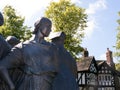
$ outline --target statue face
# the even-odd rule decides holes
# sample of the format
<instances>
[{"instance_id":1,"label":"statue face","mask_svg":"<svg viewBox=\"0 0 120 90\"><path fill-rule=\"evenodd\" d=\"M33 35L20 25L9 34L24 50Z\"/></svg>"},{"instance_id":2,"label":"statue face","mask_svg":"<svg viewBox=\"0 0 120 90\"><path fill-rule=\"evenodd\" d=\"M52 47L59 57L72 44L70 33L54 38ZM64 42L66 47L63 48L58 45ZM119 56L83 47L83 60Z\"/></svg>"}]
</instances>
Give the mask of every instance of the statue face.
<instances>
[{"instance_id":1,"label":"statue face","mask_svg":"<svg viewBox=\"0 0 120 90\"><path fill-rule=\"evenodd\" d=\"M50 24L52 23L46 23L48 24L44 24L41 32L42 32L42 34L46 37L50 34L52 25Z\"/></svg>"}]
</instances>

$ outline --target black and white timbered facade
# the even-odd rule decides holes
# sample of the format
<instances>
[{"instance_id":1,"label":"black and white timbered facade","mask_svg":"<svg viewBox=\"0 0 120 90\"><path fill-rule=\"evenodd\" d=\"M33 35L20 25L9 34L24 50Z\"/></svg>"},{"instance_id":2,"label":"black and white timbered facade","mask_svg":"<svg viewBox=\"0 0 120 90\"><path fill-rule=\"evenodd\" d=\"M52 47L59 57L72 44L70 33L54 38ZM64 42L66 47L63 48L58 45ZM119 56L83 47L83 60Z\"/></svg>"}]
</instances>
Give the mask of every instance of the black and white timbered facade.
<instances>
[{"instance_id":1,"label":"black and white timbered facade","mask_svg":"<svg viewBox=\"0 0 120 90\"><path fill-rule=\"evenodd\" d=\"M108 54L107 52L106 54L107 60L94 60L96 59L92 56L83 57L77 62L78 74L78 79L77 81L79 85L80 90L120 90L120 71L119 73L116 69L115 71L115 66L112 60L113 59L108 57L110 56ZM112 59L111 60L110 60L108 59Z\"/></svg>"},{"instance_id":2,"label":"black and white timbered facade","mask_svg":"<svg viewBox=\"0 0 120 90\"><path fill-rule=\"evenodd\" d=\"M89 89L92 90L96 90L97 82L97 65L95 60L94 57L87 57L85 58L77 63L77 67L79 67L78 70L78 80L77 81L79 85L80 89L81 90L86 90L84 89L89 90ZM85 62L84 59L86 60Z\"/></svg>"},{"instance_id":3,"label":"black and white timbered facade","mask_svg":"<svg viewBox=\"0 0 120 90\"><path fill-rule=\"evenodd\" d=\"M98 76L98 90L115 90L115 71L104 61L99 65Z\"/></svg>"}]
</instances>

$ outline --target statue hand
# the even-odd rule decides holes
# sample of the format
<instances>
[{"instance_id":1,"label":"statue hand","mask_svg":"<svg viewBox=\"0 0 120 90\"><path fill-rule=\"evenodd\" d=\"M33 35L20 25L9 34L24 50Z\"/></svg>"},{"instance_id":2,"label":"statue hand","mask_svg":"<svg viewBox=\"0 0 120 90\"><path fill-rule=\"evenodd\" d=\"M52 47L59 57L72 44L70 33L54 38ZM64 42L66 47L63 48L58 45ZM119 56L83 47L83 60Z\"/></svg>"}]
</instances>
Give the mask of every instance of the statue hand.
<instances>
[{"instance_id":1,"label":"statue hand","mask_svg":"<svg viewBox=\"0 0 120 90\"><path fill-rule=\"evenodd\" d=\"M14 85L10 85L10 90L15 90L15 86Z\"/></svg>"}]
</instances>

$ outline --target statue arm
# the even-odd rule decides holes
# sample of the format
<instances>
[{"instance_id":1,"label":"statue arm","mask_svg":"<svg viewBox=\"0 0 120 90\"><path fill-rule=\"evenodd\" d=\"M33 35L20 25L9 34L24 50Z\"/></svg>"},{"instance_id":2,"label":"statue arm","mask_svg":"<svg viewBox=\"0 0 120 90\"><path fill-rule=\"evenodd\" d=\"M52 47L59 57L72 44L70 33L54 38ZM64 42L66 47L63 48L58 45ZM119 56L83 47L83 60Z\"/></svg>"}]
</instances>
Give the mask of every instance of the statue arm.
<instances>
[{"instance_id":1,"label":"statue arm","mask_svg":"<svg viewBox=\"0 0 120 90\"><path fill-rule=\"evenodd\" d=\"M2 79L9 85L10 89L11 90L15 90L15 87L10 77L6 68L2 67L0 67L0 74Z\"/></svg>"},{"instance_id":2,"label":"statue arm","mask_svg":"<svg viewBox=\"0 0 120 90\"><path fill-rule=\"evenodd\" d=\"M20 66L22 62L21 63L22 58L22 54L20 49L16 48L14 48L6 57L1 60L0 61L0 76L9 86L11 90L14 90L14 85L9 75L8 70L8 69Z\"/></svg>"},{"instance_id":3,"label":"statue arm","mask_svg":"<svg viewBox=\"0 0 120 90\"><path fill-rule=\"evenodd\" d=\"M11 49L10 45L6 42L2 35L0 35L0 59L1 59L7 55L10 51Z\"/></svg>"}]
</instances>

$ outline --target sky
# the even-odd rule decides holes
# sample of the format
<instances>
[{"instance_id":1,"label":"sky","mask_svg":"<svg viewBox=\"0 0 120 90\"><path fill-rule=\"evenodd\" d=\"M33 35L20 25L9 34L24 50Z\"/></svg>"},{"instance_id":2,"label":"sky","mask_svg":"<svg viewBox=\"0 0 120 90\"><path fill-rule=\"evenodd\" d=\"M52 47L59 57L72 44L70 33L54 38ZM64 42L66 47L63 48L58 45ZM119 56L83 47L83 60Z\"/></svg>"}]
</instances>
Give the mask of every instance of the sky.
<instances>
[{"instance_id":1,"label":"sky","mask_svg":"<svg viewBox=\"0 0 120 90\"><path fill-rule=\"evenodd\" d=\"M118 23L116 22L120 17L119 18L118 13L120 10L120 0L71 0L71 2L76 4L76 5L86 9L85 13L88 15L88 19L87 26L88 26L85 30L85 36L82 42L82 45L83 47L88 49L89 53L90 56L94 56L96 60L106 60L106 54L105 56L106 50L108 47L113 53L115 52L115 48L112 46L115 46L116 42L117 29ZM49 2L54 1L56 2L60 0L0 0L0 9L1 13L3 9L6 5L11 5L21 16L25 17L25 25L30 26L33 28L34 28L34 22L40 18L42 16L44 16L44 12L47 7L51 3ZM114 60L115 64L117 61L117 60L115 57Z\"/></svg>"}]
</instances>

